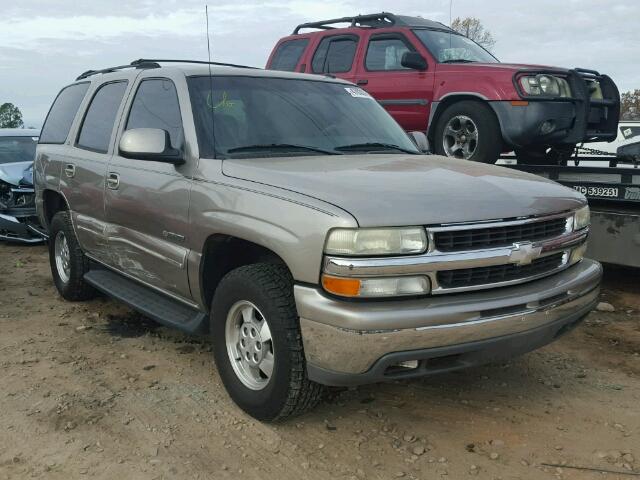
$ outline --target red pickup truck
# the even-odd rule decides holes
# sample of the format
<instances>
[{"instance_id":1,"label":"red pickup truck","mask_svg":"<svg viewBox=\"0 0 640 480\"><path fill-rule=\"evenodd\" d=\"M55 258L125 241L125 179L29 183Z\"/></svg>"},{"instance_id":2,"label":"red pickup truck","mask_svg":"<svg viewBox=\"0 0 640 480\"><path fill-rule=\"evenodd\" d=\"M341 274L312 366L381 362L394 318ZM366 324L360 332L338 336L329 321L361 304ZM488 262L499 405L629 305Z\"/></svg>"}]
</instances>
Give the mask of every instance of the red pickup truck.
<instances>
[{"instance_id":1,"label":"red pickup truck","mask_svg":"<svg viewBox=\"0 0 640 480\"><path fill-rule=\"evenodd\" d=\"M515 150L520 163L556 163L568 158L580 143L612 141L616 138L620 104L619 92L611 78L596 71L576 68L568 69L534 65L500 63L492 54L471 40L440 23L417 17L380 13L299 24L292 34L280 40L271 53L267 65L270 69L334 75L351 81L363 88L384 106L406 131L425 131L435 153L484 162L494 162L502 152Z\"/></svg>"}]
</instances>

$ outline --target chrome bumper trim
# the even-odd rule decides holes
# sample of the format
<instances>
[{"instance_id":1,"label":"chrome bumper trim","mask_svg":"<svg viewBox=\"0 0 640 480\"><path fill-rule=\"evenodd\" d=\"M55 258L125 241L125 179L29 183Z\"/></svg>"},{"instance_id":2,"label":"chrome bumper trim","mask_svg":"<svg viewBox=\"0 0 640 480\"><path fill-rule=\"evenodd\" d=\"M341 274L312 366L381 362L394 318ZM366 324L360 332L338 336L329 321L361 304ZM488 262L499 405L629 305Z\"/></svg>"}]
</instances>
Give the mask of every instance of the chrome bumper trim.
<instances>
[{"instance_id":1,"label":"chrome bumper trim","mask_svg":"<svg viewBox=\"0 0 640 480\"><path fill-rule=\"evenodd\" d=\"M554 276L523 285L487 292L476 292L458 296L399 301L369 302L349 302L330 299L314 288L297 285L294 290L307 361L315 366L336 372L359 373L366 371L379 358L388 353L461 344L526 331L570 316L583 309L587 312L597 300L602 269L597 262L586 260Z\"/></svg>"}]
</instances>

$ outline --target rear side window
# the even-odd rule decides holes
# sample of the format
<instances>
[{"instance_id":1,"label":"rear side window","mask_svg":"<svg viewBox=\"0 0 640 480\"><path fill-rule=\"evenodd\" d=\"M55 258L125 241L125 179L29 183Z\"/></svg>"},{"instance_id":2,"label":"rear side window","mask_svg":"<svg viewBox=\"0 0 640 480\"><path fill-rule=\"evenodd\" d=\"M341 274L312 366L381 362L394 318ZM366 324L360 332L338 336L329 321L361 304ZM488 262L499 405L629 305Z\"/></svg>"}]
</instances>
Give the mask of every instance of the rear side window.
<instances>
[{"instance_id":1,"label":"rear side window","mask_svg":"<svg viewBox=\"0 0 640 480\"><path fill-rule=\"evenodd\" d=\"M355 36L338 36L334 37L325 37L320 43L316 51L312 60L312 70L316 73L342 73L351 71L356 51L358 38Z\"/></svg>"},{"instance_id":2,"label":"rear side window","mask_svg":"<svg viewBox=\"0 0 640 480\"><path fill-rule=\"evenodd\" d=\"M150 128L161 129L169 132L172 147L177 148L182 144L182 122L177 93L174 83L167 79L150 79L141 82L133 101L126 126L126 130L137 128Z\"/></svg>"},{"instance_id":3,"label":"rear side window","mask_svg":"<svg viewBox=\"0 0 640 480\"><path fill-rule=\"evenodd\" d=\"M365 62L366 69L370 71L381 71L402 70L406 68L401 65L402 56L407 52L411 51L405 42L398 38L374 38L370 40L367 51Z\"/></svg>"},{"instance_id":4,"label":"rear side window","mask_svg":"<svg viewBox=\"0 0 640 480\"><path fill-rule=\"evenodd\" d=\"M127 86L127 82L122 81L105 84L98 89L91 102L87 110L78 139L77 146L89 150L101 153L107 153L117 113Z\"/></svg>"},{"instance_id":5,"label":"rear side window","mask_svg":"<svg viewBox=\"0 0 640 480\"><path fill-rule=\"evenodd\" d=\"M65 142L76 114L89 86L88 82L67 86L59 93L52 106L48 114L40 136L39 143L44 144L61 144Z\"/></svg>"},{"instance_id":6,"label":"rear side window","mask_svg":"<svg viewBox=\"0 0 640 480\"><path fill-rule=\"evenodd\" d=\"M273 57L270 67L271 70L290 71L294 71L309 42L309 39L297 39L284 42L279 45Z\"/></svg>"}]
</instances>

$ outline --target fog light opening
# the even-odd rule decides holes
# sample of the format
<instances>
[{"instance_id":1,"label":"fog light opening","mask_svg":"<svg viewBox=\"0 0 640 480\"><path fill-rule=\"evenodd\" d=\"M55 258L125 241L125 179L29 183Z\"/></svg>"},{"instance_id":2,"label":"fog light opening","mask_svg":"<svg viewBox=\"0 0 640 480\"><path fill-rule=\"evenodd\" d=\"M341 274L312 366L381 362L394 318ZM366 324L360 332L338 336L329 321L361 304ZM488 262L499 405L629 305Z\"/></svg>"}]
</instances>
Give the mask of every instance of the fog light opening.
<instances>
[{"instance_id":1,"label":"fog light opening","mask_svg":"<svg viewBox=\"0 0 640 480\"><path fill-rule=\"evenodd\" d=\"M551 120L546 120L548 121L543 122L540 128L540 130L541 134L546 135L552 133L555 129L555 122Z\"/></svg>"}]
</instances>

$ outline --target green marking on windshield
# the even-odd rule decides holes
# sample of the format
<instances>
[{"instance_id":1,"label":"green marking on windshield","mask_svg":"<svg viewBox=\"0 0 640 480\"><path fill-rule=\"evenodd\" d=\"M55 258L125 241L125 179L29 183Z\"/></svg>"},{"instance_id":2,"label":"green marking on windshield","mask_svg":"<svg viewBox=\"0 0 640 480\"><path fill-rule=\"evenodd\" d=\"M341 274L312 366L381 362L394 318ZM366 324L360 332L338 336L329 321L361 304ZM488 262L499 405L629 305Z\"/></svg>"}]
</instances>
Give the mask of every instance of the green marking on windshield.
<instances>
[{"instance_id":1,"label":"green marking on windshield","mask_svg":"<svg viewBox=\"0 0 640 480\"><path fill-rule=\"evenodd\" d=\"M228 99L228 93L224 90L222 94L222 98L214 107L212 100L212 96L211 92L208 93L207 98L207 105L210 109L214 110L221 109L228 109L232 108L235 104L234 102Z\"/></svg>"}]
</instances>

